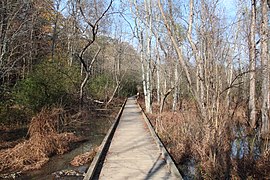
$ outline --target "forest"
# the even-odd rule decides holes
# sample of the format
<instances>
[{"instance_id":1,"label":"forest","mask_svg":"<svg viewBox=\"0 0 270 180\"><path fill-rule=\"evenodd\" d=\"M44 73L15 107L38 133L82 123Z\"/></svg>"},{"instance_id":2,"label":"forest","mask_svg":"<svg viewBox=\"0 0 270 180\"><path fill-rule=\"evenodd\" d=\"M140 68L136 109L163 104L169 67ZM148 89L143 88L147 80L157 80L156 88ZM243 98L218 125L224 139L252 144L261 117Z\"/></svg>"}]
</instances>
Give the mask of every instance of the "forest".
<instances>
[{"instance_id":1,"label":"forest","mask_svg":"<svg viewBox=\"0 0 270 180\"><path fill-rule=\"evenodd\" d=\"M155 130L171 155L184 179L270 179L270 125L269 121L270 59L270 0L265 0L0 0L0 178L10 178L10 175L18 176L43 167L51 157L68 152L79 144L88 140L86 131L100 129L105 134L113 118L126 98L137 94L137 101L143 107Z\"/></svg>"}]
</instances>

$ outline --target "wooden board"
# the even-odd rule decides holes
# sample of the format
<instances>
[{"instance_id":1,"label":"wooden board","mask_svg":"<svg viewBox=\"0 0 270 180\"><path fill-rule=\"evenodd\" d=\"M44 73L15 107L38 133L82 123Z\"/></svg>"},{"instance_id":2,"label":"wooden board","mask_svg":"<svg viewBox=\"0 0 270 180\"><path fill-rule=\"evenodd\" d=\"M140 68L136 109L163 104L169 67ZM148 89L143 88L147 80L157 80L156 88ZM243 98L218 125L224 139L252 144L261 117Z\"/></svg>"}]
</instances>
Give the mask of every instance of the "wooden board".
<instances>
[{"instance_id":1,"label":"wooden board","mask_svg":"<svg viewBox=\"0 0 270 180\"><path fill-rule=\"evenodd\" d=\"M104 180L115 179L117 180L126 179L181 179L180 177L175 175L175 173L171 173L171 169L163 157L162 153L154 139L151 134L148 127L143 118L141 111L137 105L134 98L129 98L126 104L122 115L108 151L104 162L98 179Z\"/></svg>"}]
</instances>

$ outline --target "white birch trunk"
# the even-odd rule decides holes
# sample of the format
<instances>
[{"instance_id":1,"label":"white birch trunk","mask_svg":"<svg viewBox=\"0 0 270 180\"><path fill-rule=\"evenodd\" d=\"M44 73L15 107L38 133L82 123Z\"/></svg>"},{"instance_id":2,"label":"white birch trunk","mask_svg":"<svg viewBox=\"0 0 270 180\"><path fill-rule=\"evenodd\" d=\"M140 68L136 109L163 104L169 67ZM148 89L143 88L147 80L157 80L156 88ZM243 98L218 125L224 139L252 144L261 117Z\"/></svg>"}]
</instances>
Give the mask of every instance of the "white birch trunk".
<instances>
[{"instance_id":1,"label":"white birch trunk","mask_svg":"<svg viewBox=\"0 0 270 180\"><path fill-rule=\"evenodd\" d=\"M156 72L157 80L156 84L157 82L156 87L157 85L157 101L160 106L160 56L157 42L156 44L156 47L157 59Z\"/></svg>"},{"instance_id":2,"label":"white birch trunk","mask_svg":"<svg viewBox=\"0 0 270 180\"><path fill-rule=\"evenodd\" d=\"M151 75L151 42L152 24L152 18L151 5L151 1L147 0L145 0L145 10L147 13L147 15L146 22L149 28L146 31L146 39L147 43L146 46L147 52L146 56L147 60L146 71L146 96L145 100L146 108L146 112L151 113L152 113L151 101L152 95Z\"/></svg>"},{"instance_id":3,"label":"white birch trunk","mask_svg":"<svg viewBox=\"0 0 270 180\"><path fill-rule=\"evenodd\" d=\"M268 116L269 108L269 73L268 44L268 13L267 0L261 0L262 15L261 30L261 52L262 72L262 105L261 109L262 117L262 125L261 129L262 135L268 134L269 130L269 120Z\"/></svg>"},{"instance_id":4,"label":"white birch trunk","mask_svg":"<svg viewBox=\"0 0 270 180\"><path fill-rule=\"evenodd\" d=\"M178 99L179 97L179 90L178 86L179 78L178 67L178 63L176 60L175 64L174 75L175 80L174 81L174 96L173 100L172 111L176 111Z\"/></svg>"},{"instance_id":5,"label":"white birch trunk","mask_svg":"<svg viewBox=\"0 0 270 180\"><path fill-rule=\"evenodd\" d=\"M256 50L255 37L256 19L256 0L252 0L252 7L251 22L250 41L250 74L249 81L250 79L249 96L249 113L250 123L252 128L255 128L256 124L256 116L255 97L255 72Z\"/></svg>"},{"instance_id":6,"label":"white birch trunk","mask_svg":"<svg viewBox=\"0 0 270 180\"><path fill-rule=\"evenodd\" d=\"M204 72L203 59L199 57L199 53L197 48L194 42L193 43L192 34L193 19L194 13L194 1L192 0L190 0L190 6L189 23L188 28L187 37L192 49L197 65L197 80L196 78L197 84L196 92L197 96L197 100L200 106L200 109L203 117L206 118L206 111L205 106L206 102L205 101L206 97L205 92L205 88L204 81L205 77Z\"/></svg>"}]
</instances>

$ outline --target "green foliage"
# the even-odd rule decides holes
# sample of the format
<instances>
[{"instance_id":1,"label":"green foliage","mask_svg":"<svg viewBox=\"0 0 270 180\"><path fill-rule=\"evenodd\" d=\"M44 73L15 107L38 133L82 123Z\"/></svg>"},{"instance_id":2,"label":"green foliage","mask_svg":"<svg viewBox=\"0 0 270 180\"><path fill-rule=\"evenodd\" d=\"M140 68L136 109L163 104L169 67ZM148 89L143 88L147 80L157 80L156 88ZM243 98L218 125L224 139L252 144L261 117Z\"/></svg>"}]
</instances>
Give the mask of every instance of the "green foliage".
<instances>
[{"instance_id":1,"label":"green foliage","mask_svg":"<svg viewBox=\"0 0 270 180\"><path fill-rule=\"evenodd\" d=\"M123 85L122 85L120 90L119 92L119 96L124 97L129 97L135 95L136 95L137 91L137 88L136 88L138 84L138 82L136 82L135 78L134 78L130 76L129 76L125 78L124 81Z\"/></svg>"},{"instance_id":2,"label":"green foliage","mask_svg":"<svg viewBox=\"0 0 270 180\"><path fill-rule=\"evenodd\" d=\"M96 98L103 99L105 98L113 91L114 83L112 76L106 74L103 74L99 75L90 79L88 87L89 91L89 92L92 96Z\"/></svg>"},{"instance_id":3,"label":"green foliage","mask_svg":"<svg viewBox=\"0 0 270 180\"><path fill-rule=\"evenodd\" d=\"M0 123L3 124L20 124L25 123L29 118L30 120L31 113L28 111L14 104L14 103L11 91L11 86L10 88L7 84L3 84L5 85L0 86Z\"/></svg>"},{"instance_id":4,"label":"green foliage","mask_svg":"<svg viewBox=\"0 0 270 180\"><path fill-rule=\"evenodd\" d=\"M25 79L19 82L16 87L13 93L14 98L16 103L30 109L34 111L38 111L44 106L49 106L53 104L59 103L64 104L68 103L68 98L66 98L68 94L75 90L76 85L72 82L76 82L76 73L72 72L72 69L68 69L67 67L61 66L57 64L47 62L49 63L44 63L37 66L33 72Z\"/></svg>"},{"instance_id":5,"label":"green foliage","mask_svg":"<svg viewBox=\"0 0 270 180\"><path fill-rule=\"evenodd\" d=\"M4 106L7 102L10 102L10 88L5 84L1 85L0 86L0 106Z\"/></svg>"},{"instance_id":6,"label":"green foliage","mask_svg":"<svg viewBox=\"0 0 270 180\"><path fill-rule=\"evenodd\" d=\"M113 76L111 76L108 74L102 74L95 77L92 77L89 82L88 89L90 94L94 97L99 99L103 99L107 98L112 95L116 85L115 81L113 78ZM122 81L120 87L116 96L125 97L131 96L136 94L137 92L136 85L137 87L138 82L136 82L136 78L127 75Z\"/></svg>"},{"instance_id":7,"label":"green foliage","mask_svg":"<svg viewBox=\"0 0 270 180\"><path fill-rule=\"evenodd\" d=\"M32 112L26 109L24 109L18 106L10 106L1 104L0 107L0 123L6 124L10 124L14 123L19 124L23 124L27 122L31 117L32 116Z\"/></svg>"}]
</instances>

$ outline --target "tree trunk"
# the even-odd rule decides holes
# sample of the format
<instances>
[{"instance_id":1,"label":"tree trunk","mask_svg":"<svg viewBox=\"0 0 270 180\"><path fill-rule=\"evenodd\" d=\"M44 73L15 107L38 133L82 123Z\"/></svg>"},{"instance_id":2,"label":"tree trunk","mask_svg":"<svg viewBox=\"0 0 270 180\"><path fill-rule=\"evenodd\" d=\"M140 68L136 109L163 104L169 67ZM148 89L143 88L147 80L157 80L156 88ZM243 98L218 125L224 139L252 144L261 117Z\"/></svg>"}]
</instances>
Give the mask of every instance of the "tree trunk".
<instances>
[{"instance_id":1,"label":"tree trunk","mask_svg":"<svg viewBox=\"0 0 270 180\"><path fill-rule=\"evenodd\" d=\"M160 56L157 42L156 44L156 48L157 58L156 73L157 79L157 85L156 83L157 89L156 87L157 91L157 101L160 106L160 64L161 66L160 61Z\"/></svg>"},{"instance_id":2,"label":"tree trunk","mask_svg":"<svg viewBox=\"0 0 270 180\"><path fill-rule=\"evenodd\" d=\"M81 109L83 107L84 97L84 88L88 80L90 75L89 72L86 72L86 74L83 81L82 82L80 86L80 101Z\"/></svg>"},{"instance_id":3,"label":"tree trunk","mask_svg":"<svg viewBox=\"0 0 270 180\"><path fill-rule=\"evenodd\" d=\"M144 59L144 53L143 44L144 46L143 40L142 31L140 28L139 32L139 36L140 48L140 57L141 65L142 75L141 73L142 77L142 81L143 87L144 97L146 100L147 88L147 87L145 75L146 73L145 74ZM145 104L147 105L146 102Z\"/></svg>"},{"instance_id":4,"label":"tree trunk","mask_svg":"<svg viewBox=\"0 0 270 180\"><path fill-rule=\"evenodd\" d=\"M82 67L84 67L85 75L84 79L81 84L80 87L80 98L81 108L83 107L84 97L84 90L85 86L87 83L90 76L91 70L94 62L96 61L97 57L101 50L100 46L97 48L99 48L91 61L89 65L90 66L86 66L85 62L83 61L83 57L81 56L79 57L81 60ZM80 75L83 75L83 71L82 74Z\"/></svg>"},{"instance_id":5,"label":"tree trunk","mask_svg":"<svg viewBox=\"0 0 270 180\"><path fill-rule=\"evenodd\" d=\"M178 101L179 97L179 87L178 89L179 79L178 67L178 63L179 62L175 61L174 77L175 78L174 83L174 91L173 100L172 111L176 111Z\"/></svg>"},{"instance_id":6,"label":"tree trunk","mask_svg":"<svg viewBox=\"0 0 270 180\"><path fill-rule=\"evenodd\" d=\"M147 60L146 71L146 96L145 100L146 108L146 112L151 113L152 113L152 107L151 103L152 99L152 84L151 76L152 78L151 63L151 45L152 37L151 39L152 27L152 18L151 5L151 1L147 1L145 0L145 9L147 13L148 17L146 21L149 28L150 29L146 30L147 52L146 56Z\"/></svg>"},{"instance_id":7,"label":"tree trunk","mask_svg":"<svg viewBox=\"0 0 270 180\"><path fill-rule=\"evenodd\" d=\"M262 105L261 109L262 117L262 125L261 129L262 135L268 134L269 130L269 120L268 116L269 106L269 74L268 45L268 13L267 0L261 0L262 19L261 26L261 53L262 73Z\"/></svg>"},{"instance_id":8,"label":"tree trunk","mask_svg":"<svg viewBox=\"0 0 270 180\"><path fill-rule=\"evenodd\" d=\"M166 99L173 89L174 88L170 88L169 90L162 95L161 99L161 103L159 113L161 114L163 111L166 100Z\"/></svg>"},{"instance_id":9,"label":"tree trunk","mask_svg":"<svg viewBox=\"0 0 270 180\"><path fill-rule=\"evenodd\" d=\"M176 40L173 36L171 31L168 29L166 17L165 16L159 0L158 2L161 13L165 22L165 24L168 30L170 37L175 48L177 53L178 57L180 63L183 68L185 75L187 79L188 84L193 95L194 96L197 103L200 111L203 118L207 118L206 117L204 98L205 94L204 94L203 75L202 61L199 61L198 55L198 51L193 41L191 36L192 32L193 16L194 12L193 11L194 5L193 0L190 1L190 7L189 24L187 36L190 44L191 44L192 50L196 60L198 62L198 66L199 70L198 71L199 77L197 77L199 82L201 92L200 96L196 89L194 91L194 88L192 86L191 76L187 66L183 59L181 50L178 46Z\"/></svg>"},{"instance_id":10,"label":"tree trunk","mask_svg":"<svg viewBox=\"0 0 270 180\"><path fill-rule=\"evenodd\" d=\"M1 17L2 18L1 21L1 31L0 33L1 37L0 42L1 40L0 49L0 68L4 65L5 61L5 56L7 52L7 44L8 40L7 36L8 26L8 15L5 13L3 13ZM5 9L4 7L3 9Z\"/></svg>"},{"instance_id":11,"label":"tree trunk","mask_svg":"<svg viewBox=\"0 0 270 180\"><path fill-rule=\"evenodd\" d=\"M113 92L113 93L108 101L105 106L106 109L111 102L115 96L115 95L119 88L121 83L121 81L118 81L116 86Z\"/></svg>"},{"instance_id":12,"label":"tree trunk","mask_svg":"<svg viewBox=\"0 0 270 180\"><path fill-rule=\"evenodd\" d=\"M252 0L252 4L251 21L250 40L250 77L249 98L249 114L250 124L252 128L255 128L256 126L256 115L255 96L255 70L256 64L255 66L256 58L256 47L255 40L256 22L256 0Z\"/></svg>"}]
</instances>

